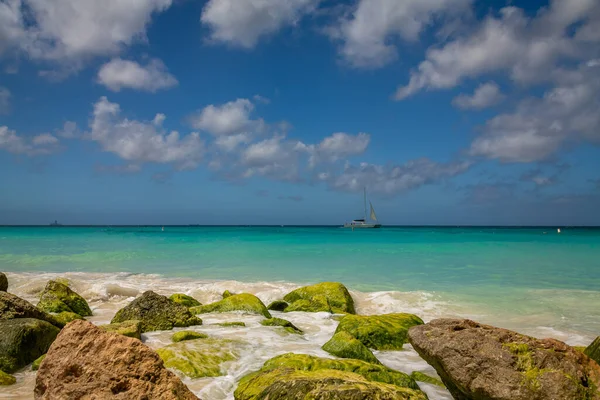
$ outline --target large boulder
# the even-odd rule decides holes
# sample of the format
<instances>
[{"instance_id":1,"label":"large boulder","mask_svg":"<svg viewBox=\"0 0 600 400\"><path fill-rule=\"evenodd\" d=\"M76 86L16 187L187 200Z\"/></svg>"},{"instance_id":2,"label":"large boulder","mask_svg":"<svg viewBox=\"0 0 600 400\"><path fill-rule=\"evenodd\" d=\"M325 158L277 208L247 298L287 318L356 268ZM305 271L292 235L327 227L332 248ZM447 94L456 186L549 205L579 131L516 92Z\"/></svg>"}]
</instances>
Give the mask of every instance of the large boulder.
<instances>
[{"instance_id":1,"label":"large boulder","mask_svg":"<svg viewBox=\"0 0 600 400\"><path fill-rule=\"evenodd\" d=\"M75 313L83 317L92 315L92 312L86 300L63 283L52 280L47 283L47 284L41 295L40 300L37 307L43 311L56 313L69 312Z\"/></svg>"},{"instance_id":2,"label":"large boulder","mask_svg":"<svg viewBox=\"0 0 600 400\"><path fill-rule=\"evenodd\" d=\"M2 291L6 292L8 289L8 280L5 274L1 272L0 273L0 291Z\"/></svg>"},{"instance_id":3,"label":"large boulder","mask_svg":"<svg viewBox=\"0 0 600 400\"><path fill-rule=\"evenodd\" d=\"M377 364L381 363L374 355L362 342L345 332L340 332L335 334L334 334L332 338L322 346L322 349L329 353L338 357L362 360L370 363Z\"/></svg>"},{"instance_id":4,"label":"large boulder","mask_svg":"<svg viewBox=\"0 0 600 400\"><path fill-rule=\"evenodd\" d=\"M262 315L267 318L271 318L271 315L261 300L257 297L248 293L244 293L240 294L232 295L216 302L205 305L190 308L190 311L195 314L210 313L220 313L241 311L243 312Z\"/></svg>"},{"instance_id":5,"label":"large boulder","mask_svg":"<svg viewBox=\"0 0 600 400\"><path fill-rule=\"evenodd\" d=\"M36 399L78 399L82 398L97 399L113 398L118 399L144 399L191 400L198 399L174 374L166 369L158 355L138 340L103 330L86 321L78 320L71 323L64 328L49 350L37 373L34 395Z\"/></svg>"},{"instance_id":6,"label":"large boulder","mask_svg":"<svg viewBox=\"0 0 600 400\"><path fill-rule=\"evenodd\" d=\"M285 312L297 311L314 312L318 312L322 311L334 313L346 313L355 314L354 302L346 287L343 284L335 282L323 282L313 285L299 288L287 294L284 298L285 302L289 303L289 306L285 308Z\"/></svg>"},{"instance_id":7,"label":"large boulder","mask_svg":"<svg viewBox=\"0 0 600 400\"><path fill-rule=\"evenodd\" d=\"M369 348L380 350L401 350L404 344L408 339L408 330L414 326L423 324L423 322L417 315L402 313L397 313L393 314L388 314L368 316L352 315L348 315L341 319L335 333L345 332L356 338Z\"/></svg>"},{"instance_id":8,"label":"large boulder","mask_svg":"<svg viewBox=\"0 0 600 400\"><path fill-rule=\"evenodd\" d=\"M279 326L284 328L287 332L297 334L303 334L303 331L287 320L279 318L269 318L271 319L267 319L260 321L261 325L266 326Z\"/></svg>"},{"instance_id":9,"label":"large boulder","mask_svg":"<svg viewBox=\"0 0 600 400\"><path fill-rule=\"evenodd\" d=\"M277 300L272 302L267 306L268 311L269 310L274 311L284 311L289 305L288 303L282 300Z\"/></svg>"},{"instance_id":10,"label":"large boulder","mask_svg":"<svg viewBox=\"0 0 600 400\"><path fill-rule=\"evenodd\" d=\"M409 340L419 355L435 368L444 383L456 400L520 400L575 399L596 400L600 399L600 366L582 353L559 341L552 339L537 339L504 329L481 324L470 320L450 319L438 319L427 324L411 328L409 332Z\"/></svg>"},{"instance_id":11,"label":"large boulder","mask_svg":"<svg viewBox=\"0 0 600 400\"><path fill-rule=\"evenodd\" d=\"M119 323L100 325L99 328L109 332L113 332L129 337L141 340L142 326L141 322L137 320L130 320Z\"/></svg>"},{"instance_id":12,"label":"large boulder","mask_svg":"<svg viewBox=\"0 0 600 400\"><path fill-rule=\"evenodd\" d=\"M194 298L185 294L177 293L170 296L169 299L170 300L174 302L182 305L188 307L200 306L202 304Z\"/></svg>"},{"instance_id":13,"label":"large boulder","mask_svg":"<svg viewBox=\"0 0 600 400\"><path fill-rule=\"evenodd\" d=\"M42 320L50 323L57 327L61 328L65 325L51 315L38 309L27 301L9 293L0 291L0 321L22 318L32 318Z\"/></svg>"},{"instance_id":14,"label":"large boulder","mask_svg":"<svg viewBox=\"0 0 600 400\"><path fill-rule=\"evenodd\" d=\"M32 362L42 355L47 352L50 346L57 336L60 330L53 325L45 321L29 318L21 318L4 321L0 323L0 370L8 373L12 373Z\"/></svg>"},{"instance_id":15,"label":"large boulder","mask_svg":"<svg viewBox=\"0 0 600 400\"><path fill-rule=\"evenodd\" d=\"M142 328L142 332L156 331L161 330L169 330L175 327L185 327L202 324L202 320L192 314L187 307L173 302L166 297L155 293L151 291L147 291L130 303L130 304L118 311L114 318L112 319L111 324L134 320L139 320Z\"/></svg>"},{"instance_id":16,"label":"large boulder","mask_svg":"<svg viewBox=\"0 0 600 400\"><path fill-rule=\"evenodd\" d=\"M286 354L267 361L261 369L242 378L234 394L235 400L252 400L267 399L272 400L295 399L301 400L308 399L324 399L341 400L345 399L360 400L372 399L377 400L426 400L427 396L421 391L416 383L410 376L383 366L356 360L334 360L299 354Z\"/></svg>"},{"instance_id":17,"label":"large boulder","mask_svg":"<svg viewBox=\"0 0 600 400\"><path fill-rule=\"evenodd\" d=\"M600 364L600 337L599 335L586 349L585 347L584 354L585 354L599 364Z\"/></svg>"}]
</instances>

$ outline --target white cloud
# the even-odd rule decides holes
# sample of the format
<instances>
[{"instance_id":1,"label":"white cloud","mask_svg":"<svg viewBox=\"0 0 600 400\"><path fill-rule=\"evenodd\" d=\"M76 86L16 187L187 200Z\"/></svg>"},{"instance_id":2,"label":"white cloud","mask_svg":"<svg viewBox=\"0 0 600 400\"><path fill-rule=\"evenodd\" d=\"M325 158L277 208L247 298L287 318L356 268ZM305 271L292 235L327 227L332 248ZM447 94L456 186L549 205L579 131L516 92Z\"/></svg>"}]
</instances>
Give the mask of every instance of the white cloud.
<instances>
[{"instance_id":1,"label":"white cloud","mask_svg":"<svg viewBox=\"0 0 600 400\"><path fill-rule=\"evenodd\" d=\"M4 87L0 87L0 115L7 114L9 113L11 108L10 103L11 94L9 90L8 89Z\"/></svg>"},{"instance_id":2,"label":"white cloud","mask_svg":"<svg viewBox=\"0 0 600 400\"><path fill-rule=\"evenodd\" d=\"M305 15L314 10L321 0L233 0L209 0L202 12L201 21L211 29L211 40L245 48L252 48L256 45L260 38L276 32L285 26L294 25Z\"/></svg>"},{"instance_id":3,"label":"white cloud","mask_svg":"<svg viewBox=\"0 0 600 400\"><path fill-rule=\"evenodd\" d=\"M351 65L357 67L380 67L394 60L398 54L394 41L397 36L406 41L416 41L423 30L436 19L441 16L455 16L468 11L472 0L360 0L352 14L340 21L338 26L333 27L329 32L332 37L343 41L339 51L341 57Z\"/></svg>"},{"instance_id":4,"label":"white cloud","mask_svg":"<svg viewBox=\"0 0 600 400\"><path fill-rule=\"evenodd\" d=\"M522 9L514 7L506 7L501 9L498 16L489 16L469 35L459 37L439 48L435 47L428 49L426 58L411 75L409 83L405 86L398 89L395 96L399 101L424 89L445 89L454 87L467 78L473 78L486 74L499 71L508 71L512 80L521 83L537 82L551 78L558 66L558 62L564 59L580 59L587 56L585 45L570 34L570 29L575 23L589 22L600 23L600 18L592 21L600 8L600 3L596 0L576 0L568 2L561 0L552 0L549 8L543 9L533 18L527 17Z\"/></svg>"},{"instance_id":5,"label":"white cloud","mask_svg":"<svg viewBox=\"0 0 600 400\"><path fill-rule=\"evenodd\" d=\"M21 155L33 156L50 154L59 150L59 142L57 138L47 133L35 136L30 139L17 135L16 131L10 129L6 126L0 126L0 150L4 150L10 153Z\"/></svg>"},{"instance_id":6,"label":"white cloud","mask_svg":"<svg viewBox=\"0 0 600 400\"><path fill-rule=\"evenodd\" d=\"M309 150L312 154L309 161L311 167L323 162L331 163L349 157L364 153L370 142L370 135L365 133L360 133L356 135L351 135L343 132L339 132L323 139L317 146L310 146Z\"/></svg>"},{"instance_id":7,"label":"white cloud","mask_svg":"<svg viewBox=\"0 0 600 400\"><path fill-rule=\"evenodd\" d=\"M493 82L489 82L479 85L474 91L473 95L461 94L453 99L452 104L457 107L464 110L469 109L483 109L499 103L504 97L501 92L499 86Z\"/></svg>"},{"instance_id":8,"label":"white cloud","mask_svg":"<svg viewBox=\"0 0 600 400\"><path fill-rule=\"evenodd\" d=\"M307 146L303 143L299 141L287 140L281 135L254 143L247 147L241 154L240 162L244 170L243 177L260 176L265 176L273 179L289 181L296 181L301 179L302 156L306 155L308 151Z\"/></svg>"},{"instance_id":9,"label":"white cloud","mask_svg":"<svg viewBox=\"0 0 600 400\"><path fill-rule=\"evenodd\" d=\"M150 92L155 92L161 89L167 89L177 85L178 81L173 75L169 73L166 67L162 61L157 59L152 59L144 67L136 62L115 58L101 67L97 75L98 82L102 84L111 90L117 92L123 88L127 88Z\"/></svg>"},{"instance_id":10,"label":"white cloud","mask_svg":"<svg viewBox=\"0 0 600 400\"><path fill-rule=\"evenodd\" d=\"M258 129L265 123L261 119L253 120L249 117L255 107L253 103L247 99L238 99L218 106L212 105L207 106L198 113L191 117L191 124L194 128L206 131L216 136L225 135L232 135Z\"/></svg>"},{"instance_id":11,"label":"white cloud","mask_svg":"<svg viewBox=\"0 0 600 400\"><path fill-rule=\"evenodd\" d=\"M81 136L81 132L79 130L76 123L72 121L66 121L64 124L62 129L60 129L56 130L57 135L63 138L70 139L76 138L80 136Z\"/></svg>"},{"instance_id":12,"label":"white cloud","mask_svg":"<svg viewBox=\"0 0 600 400\"><path fill-rule=\"evenodd\" d=\"M204 152L204 145L198 133L191 133L182 137L175 131L168 132L161 126L165 116L160 114L151 121L146 122L126 119L120 115L120 108L118 104L109 102L106 97L101 97L94 106L93 117L90 123L90 129L89 138L99 143L105 151L111 152L123 159L133 164L152 163L170 163L181 169L187 169L196 168L202 159Z\"/></svg>"}]
</instances>

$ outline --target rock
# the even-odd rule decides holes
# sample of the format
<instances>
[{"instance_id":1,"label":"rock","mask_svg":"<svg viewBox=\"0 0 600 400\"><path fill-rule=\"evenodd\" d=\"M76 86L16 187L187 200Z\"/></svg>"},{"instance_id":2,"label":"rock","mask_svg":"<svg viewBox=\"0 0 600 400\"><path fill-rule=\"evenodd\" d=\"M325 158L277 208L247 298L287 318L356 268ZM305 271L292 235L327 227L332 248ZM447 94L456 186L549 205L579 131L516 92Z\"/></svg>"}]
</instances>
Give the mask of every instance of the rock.
<instances>
[{"instance_id":1,"label":"rock","mask_svg":"<svg viewBox=\"0 0 600 400\"><path fill-rule=\"evenodd\" d=\"M140 341L103 330L86 321L76 320L63 329L49 350L37 374L34 392L35 399L104 399L108 398L123 399L148 399L191 400L198 399L174 374L166 369L158 355Z\"/></svg>"},{"instance_id":2,"label":"rock","mask_svg":"<svg viewBox=\"0 0 600 400\"><path fill-rule=\"evenodd\" d=\"M289 321L279 318L272 318L264 320L263 319L260 323L264 326L279 326L284 327L284 329L290 333L301 334L303 334L303 331L298 328Z\"/></svg>"},{"instance_id":3,"label":"rock","mask_svg":"<svg viewBox=\"0 0 600 400\"><path fill-rule=\"evenodd\" d=\"M374 355L362 342L345 332L340 332L333 335L333 337L326 343L322 347L322 349L333 355L343 358L356 359L375 364L380 364L379 360Z\"/></svg>"},{"instance_id":4,"label":"rock","mask_svg":"<svg viewBox=\"0 0 600 400\"><path fill-rule=\"evenodd\" d=\"M8 289L8 280L5 274L1 272L0 273L0 291L6 292Z\"/></svg>"},{"instance_id":5,"label":"rock","mask_svg":"<svg viewBox=\"0 0 600 400\"><path fill-rule=\"evenodd\" d=\"M388 314L368 316L348 315L342 318L335 332L346 332L360 341L366 346L373 349L382 350L401 350L408 337L408 331L412 326L423 324L423 320L412 314L399 313L395 314Z\"/></svg>"},{"instance_id":6,"label":"rock","mask_svg":"<svg viewBox=\"0 0 600 400\"><path fill-rule=\"evenodd\" d=\"M201 305L201 303L192 297L184 294L177 293L170 296L169 299L170 300L174 302L182 305L186 307L190 307L199 306Z\"/></svg>"},{"instance_id":7,"label":"rock","mask_svg":"<svg viewBox=\"0 0 600 400\"><path fill-rule=\"evenodd\" d=\"M185 341L188 340L203 339L208 338L208 335L201 333L193 331L182 331L175 333L172 337L172 341L176 343L177 342Z\"/></svg>"},{"instance_id":8,"label":"rock","mask_svg":"<svg viewBox=\"0 0 600 400\"><path fill-rule=\"evenodd\" d=\"M585 354L599 364L600 364L600 336L599 336L587 347L585 348L584 353Z\"/></svg>"},{"instance_id":9,"label":"rock","mask_svg":"<svg viewBox=\"0 0 600 400\"><path fill-rule=\"evenodd\" d=\"M261 369L242 378L234 394L235 400L251 400L266 399L273 400L296 399L300 400L309 399L322 399L341 400L345 399L360 400L398 400L402 399L419 400L426 400L427 396L421 391L415 381L407 375L380 365L372 364L356 360L334 360L299 354L286 354L267 361Z\"/></svg>"},{"instance_id":10,"label":"rock","mask_svg":"<svg viewBox=\"0 0 600 400\"><path fill-rule=\"evenodd\" d=\"M298 311L313 312L318 312L322 311L336 313L346 313L355 314L354 302L346 287L343 284L335 282L324 282L318 284L302 287L287 294L284 299L289 305L284 312Z\"/></svg>"},{"instance_id":11,"label":"rock","mask_svg":"<svg viewBox=\"0 0 600 400\"><path fill-rule=\"evenodd\" d=\"M133 338L141 340L142 326L141 321L137 320L131 320L120 323L116 323L101 325L98 327L108 332L114 332L120 334L124 336Z\"/></svg>"},{"instance_id":12,"label":"rock","mask_svg":"<svg viewBox=\"0 0 600 400\"><path fill-rule=\"evenodd\" d=\"M48 349L57 336L60 330L53 325L45 321L29 318L20 318L3 321L0 325L0 370L8 373L12 373L32 362L48 351Z\"/></svg>"},{"instance_id":13,"label":"rock","mask_svg":"<svg viewBox=\"0 0 600 400\"><path fill-rule=\"evenodd\" d=\"M81 316L92 316L92 312L85 299L65 285L56 281L51 280L47 284L40 298L37 308L47 312L61 313L62 312L72 312L80 315Z\"/></svg>"},{"instance_id":14,"label":"rock","mask_svg":"<svg viewBox=\"0 0 600 400\"><path fill-rule=\"evenodd\" d=\"M0 386L7 386L16 383L16 379L15 377L0 370Z\"/></svg>"},{"instance_id":15,"label":"rock","mask_svg":"<svg viewBox=\"0 0 600 400\"><path fill-rule=\"evenodd\" d=\"M51 315L38 309L30 303L12 294L4 292L0 292L0 321L22 318L32 318L42 320L50 323L57 327L61 328L65 325L58 321Z\"/></svg>"},{"instance_id":16,"label":"rock","mask_svg":"<svg viewBox=\"0 0 600 400\"><path fill-rule=\"evenodd\" d=\"M288 307L288 303L282 300L277 300L272 302L267 306L267 310L278 311L282 312Z\"/></svg>"},{"instance_id":17,"label":"rock","mask_svg":"<svg viewBox=\"0 0 600 400\"><path fill-rule=\"evenodd\" d=\"M243 322L239 322L236 321L232 322L226 322L213 324L216 325L225 327L229 327L236 326L244 327L247 325Z\"/></svg>"},{"instance_id":18,"label":"rock","mask_svg":"<svg viewBox=\"0 0 600 400\"><path fill-rule=\"evenodd\" d=\"M230 290L225 290L222 295L222 296L224 300L226 298L234 295L235 294L229 291Z\"/></svg>"},{"instance_id":19,"label":"rock","mask_svg":"<svg viewBox=\"0 0 600 400\"><path fill-rule=\"evenodd\" d=\"M434 367L444 383L455 399L460 400L480 399L497 400L585 399L590 400L600 400L600 366L581 353L561 342L553 339L536 339L507 330L477 323L470 320L448 319L438 319L424 325L412 327L409 332L410 342L421 357Z\"/></svg>"},{"instance_id":20,"label":"rock","mask_svg":"<svg viewBox=\"0 0 600 400\"><path fill-rule=\"evenodd\" d=\"M195 314L210 313L219 313L239 311L255 314L259 314L264 316L267 318L272 318L266 307L259 298L251 294L245 293L234 295L210 304L190 308L190 312Z\"/></svg>"},{"instance_id":21,"label":"rock","mask_svg":"<svg viewBox=\"0 0 600 400\"><path fill-rule=\"evenodd\" d=\"M175 327L185 327L202 324L202 320L192 314L187 307L178 304L171 301L166 297L155 293L151 291L147 291L137 298L124 308L118 311L114 318L112 319L111 324L124 322L131 320L140 320L143 332L162 330L169 330Z\"/></svg>"},{"instance_id":22,"label":"rock","mask_svg":"<svg viewBox=\"0 0 600 400\"><path fill-rule=\"evenodd\" d=\"M46 355L46 353L35 360L33 361L32 366L32 371L37 371L39 368L43 360L45 359Z\"/></svg>"},{"instance_id":23,"label":"rock","mask_svg":"<svg viewBox=\"0 0 600 400\"><path fill-rule=\"evenodd\" d=\"M54 281L62 284L68 287L71 287L72 282L67 278L61 277L57 277L59 278L55 278Z\"/></svg>"},{"instance_id":24,"label":"rock","mask_svg":"<svg viewBox=\"0 0 600 400\"><path fill-rule=\"evenodd\" d=\"M415 381L427 383L442 387L445 387L443 383L438 379L430 376L424 373L417 371L413 371L410 376L415 380Z\"/></svg>"},{"instance_id":25,"label":"rock","mask_svg":"<svg viewBox=\"0 0 600 400\"><path fill-rule=\"evenodd\" d=\"M239 353L236 348L237 341L230 340L210 338L200 340L184 341L158 349L157 352L164 362L166 367L174 369L191 378L214 377L223 375L222 371L221 364L225 362L235 360L239 357Z\"/></svg>"},{"instance_id":26,"label":"rock","mask_svg":"<svg viewBox=\"0 0 600 400\"><path fill-rule=\"evenodd\" d=\"M71 312L65 311L54 315L54 318L62 324L65 325L74 320L79 319L84 319L83 317L78 314Z\"/></svg>"}]
</instances>

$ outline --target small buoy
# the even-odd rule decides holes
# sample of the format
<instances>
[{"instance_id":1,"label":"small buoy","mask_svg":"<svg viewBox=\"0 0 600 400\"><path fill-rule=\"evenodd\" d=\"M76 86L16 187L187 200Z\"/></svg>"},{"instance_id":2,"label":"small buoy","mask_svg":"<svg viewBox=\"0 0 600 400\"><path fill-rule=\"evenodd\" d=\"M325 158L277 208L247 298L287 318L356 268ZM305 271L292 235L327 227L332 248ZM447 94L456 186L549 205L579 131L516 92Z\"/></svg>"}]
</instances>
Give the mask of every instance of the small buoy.
<instances>
[{"instance_id":1,"label":"small buoy","mask_svg":"<svg viewBox=\"0 0 600 400\"><path fill-rule=\"evenodd\" d=\"M557 229L557 233L559 233L560 235L561 231L560 229L559 229Z\"/></svg>"}]
</instances>

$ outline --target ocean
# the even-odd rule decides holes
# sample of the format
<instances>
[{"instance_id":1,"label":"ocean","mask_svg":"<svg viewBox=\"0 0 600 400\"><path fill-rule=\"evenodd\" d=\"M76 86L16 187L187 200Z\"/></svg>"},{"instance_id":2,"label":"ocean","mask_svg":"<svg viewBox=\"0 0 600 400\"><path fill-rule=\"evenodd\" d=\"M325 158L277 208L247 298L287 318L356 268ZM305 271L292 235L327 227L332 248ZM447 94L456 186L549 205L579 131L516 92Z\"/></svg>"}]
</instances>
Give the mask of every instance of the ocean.
<instances>
[{"instance_id":1,"label":"ocean","mask_svg":"<svg viewBox=\"0 0 600 400\"><path fill-rule=\"evenodd\" d=\"M449 227L385 227L378 229L353 231L336 227L188 227L153 227L0 227L0 268L9 278L9 291L34 302L48 279L60 276L70 279L74 288L87 299L94 312L93 322L105 323L135 295L149 289L167 295L177 292L190 294L204 303L218 300L224 290L252 292L267 303L302 285L324 281L340 281L349 288L362 315L395 312L413 312L426 320L443 317L464 317L538 337L552 337L574 345L588 345L600 332L600 229L588 228L537 228ZM283 315L306 332L302 337L293 337L260 325L258 316L223 315L204 316L205 325L193 329L218 337L239 339L249 344L240 348L240 358L225 365L222 378L183 379L203 399L232 399L237 380L273 356L291 351L327 356L320 348L331 336L337 324L328 314L287 313ZM402 352L374 352L385 365L407 372L418 370L433 374L433 370L407 344ZM31 399L35 374L27 370L17 373L18 385L0 389L0 398ZM146 334L145 343L156 348L169 343L171 331ZM431 399L451 399L445 390L425 384L424 388ZM209 324L229 320L244 320L247 328L227 328Z\"/></svg>"}]
</instances>

